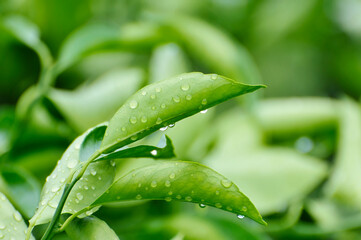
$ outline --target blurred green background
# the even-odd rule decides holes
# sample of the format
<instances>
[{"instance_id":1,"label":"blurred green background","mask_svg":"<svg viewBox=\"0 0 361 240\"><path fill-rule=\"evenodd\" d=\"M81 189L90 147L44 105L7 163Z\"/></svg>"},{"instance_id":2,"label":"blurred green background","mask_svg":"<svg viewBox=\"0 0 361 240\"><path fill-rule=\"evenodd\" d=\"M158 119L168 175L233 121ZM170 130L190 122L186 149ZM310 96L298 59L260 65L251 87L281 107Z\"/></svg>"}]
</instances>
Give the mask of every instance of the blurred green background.
<instances>
[{"instance_id":1,"label":"blurred green background","mask_svg":"<svg viewBox=\"0 0 361 240\"><path fill-rule=\"evenodd\" d=\"M102 0L1 0L0 8L0 189L27 220L31 217L37 205L42 185L71 141L87 129L110 118L128 97L144 85L185 72L197 71L220 74L245 83L265 83L269 88L223 104L181 122L165 132L172 138L178 159L197 161L213 168L236 183L239 187L254 203L270 226L262 227L247 219L238 219L232 214L187 203L154 201L104 206L96 215L107 222L122 239L340 239L361 239L361 112L359 100L361 92L361 0ZM150 159L131 159L117 166L118 176L127 170L148 163ZM143 141L151 141L159 137L161 133L156 133ZM44 229L37 227L34 234L39 237ZM57 239L68 239L64 233Z\"/></svg>"}]
</instances>

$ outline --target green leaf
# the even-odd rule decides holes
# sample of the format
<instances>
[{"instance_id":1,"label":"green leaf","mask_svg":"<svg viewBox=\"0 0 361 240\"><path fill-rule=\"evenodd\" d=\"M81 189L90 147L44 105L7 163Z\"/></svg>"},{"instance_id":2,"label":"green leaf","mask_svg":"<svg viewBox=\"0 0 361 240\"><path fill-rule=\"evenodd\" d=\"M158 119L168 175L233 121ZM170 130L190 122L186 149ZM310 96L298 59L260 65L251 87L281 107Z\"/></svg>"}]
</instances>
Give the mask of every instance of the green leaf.
<instances>
[{"instance_id":1,"label":"green leaf","mask_svg":"<svg viewBox=\"0 0 361 240\"><path fill-rule=\"evenodd\" d=\"M100 125L78 137L68 148L65 152L50 176L48 176L42 191L39 206L35 214L30 221L31 225L36 225L49 222L53 215L58 204L67 181L67 180L79 165L80 161L80 157L79 155L82 144L87 135L97 128L103 128L105 125ZM74 186L68 197L63 209L63 213L75 213L87 206L104 193L104 191L112 184L115 174L115 166L113 162L109 161L104 161L90 164L83 176Z\"/></svg>"},{"instance_id":2,"label":"green leaf","mask_svg":"<svg viewBox=\"0 0 361 240\"><path fill-rule=\"evenodd\" d=\"M115 240L119 239L113 230L102 220L93 216L90 216L82 219L76 218L70 223L65 230L67 234L71 239L78 240L96 240L100 239Z\"/></svg>"},{"instance_id":3,"label":"green leaf","mask_svg":"<svg viewBox=\"0 0 361 240\"><path fill-rule=\"evenodd\" d=\"M116 180L108 190L91 205L95 206L110 202L133 200L167 200L165 201L177 200L196 203L203 204L215 207L237 214L246 216L261 224L265 223L255 207L247 197L239 191L238 187L230 181L215 171L198 163L179 161L158 161L155 164L137 169L130 172L126 175Z\"/></svg>"},{"instance_id":4,"label":"green leaf","mask_svg":"<svg viewBox=\"0 0 361 240\"><path fill-rule=\"evenodd\" d=\"M149 67L149 82L152 83L172 77L180 74L185 72L189 72L190 68L189 64L189 60L186 58L185 54L181 48L177 44L173 43L169 43L164 45L159 46L153 51L152 56L150 60Z\"/></svg>"},{"instance_id":5,"label":"green leaf","mask_svg":"<svg viewBox=\"0 0 361 240\"><path fill-rule=\"evenodd\" d=\"M171 139L167 136L165 136L165 146L163 147L158 147L146 145L142 145L117 151L111 153L100 157L94 161L113 160L123 158L145 158L164 159L171 158L175 157L173 144L172 143Z\"/></svg>"},{"instance_id":6,"label":"green leaf","mask_svg":"<svg viewBox=\"0 0 361 240\"><path fill-rule=\"evenodd\" d=\"M87 134L82 143L79 154L80 162L84 162L88 160L96 150L98 150L100 146L107 127L107 126L102 124L95 128L94 128Z\"/></svg>"},{"instance_id":7,"label":"green leaf","mask_svg":"<svg viewBox=\"0 0 361 240\"><path fill-rule=\"evenodd\" d=\"M101 147L101 151L106 153L126 145L151 133L162 127L172 124L182 119L195 114L201 111L239 95L254 91L264 86L261 85L246 85L224 77L215 74L187 73L176 77L149 85L140 90L136 93L121 107L110 121Z\"/></svg>"},{"instance_id":8,"label":"green leaf","mask_svg":"<svg viewBox=\"0 0 361 240\"><path fill-rule=\"evenodd\" d=\"M132 94L138 90L144 78L144 74L143 70L137 68L123 69L117 69L119 68L106 72L90 84L83 85L72 91L56 89L51 90L48 96L70 125L79 132L82 132L102 122L109 120L119 108L126 100Z\"/></svg>"},{"instance_id":9,"label":"green leaf","mask_svg":"<svg viewBox=\"0 0 361 240\"><path fill-rule=\"evenodd\" d=\"M27 227L21 215L12 205L5 196L5 195L0 192L0 239L25 239L25 235ZM32 235L30 238L31 240L35 240L35 239Z\"/></svg>"},{"instance_id":10,"label":"green leaf","mask_svg":"<svg viewBox=\"0 0 361 240\"><path fill-rule=\"evenodd\" d=\"M361 164L360 160L361 156L361 150L360 146L361 140L361 109L358 103L350 99L345 99L339 103L338 107L339 125L339 131L337 151L335 162L334 170L331 175L329 180L326 184L324 191L326 195L340 201L341 202L355 207L361 210L361 190L358 184L361 180L360 170L361 172Z\"/></svg>"},{"instance_id":11,"label":"green leaf","mask_svg":"<svg viewBox=\"0 0 361 240\"><path fill-rule=\"evenodd\" d=\"M20 211L24 214L26 218L30 218L34 213L36 208L39 201L40 189L40 185L33 175L22 169L18 167L3 167L0 172L0 187L1 191L5 193L8 197Z\"/></svg>"},{"instance_id":12,"label":"green leaf","mask_svg":"<svg viewBox=\"0 0 361 240\"><path fill-rule=\"evenodd\" d=\"M87 25L80 28L73 32L65 41L60 50L59 57L56 67L56 72L58 74L65 70L84 56L92 51L96 50L114 41L118 38L119 33L119 29L106 25Z\"/></svg>"},{"instance_id":13,"label":"green leaf","mask_svg":"<svg viewBox=\"0 0 361 240\"><path fill-rule=\"evenodd\" d=\"M258 84L262 82L260 75L254 62L247 50L224 32L205 22L194 18L182 16L178 16L174 17L167 17L165 23L176 35L188 49L188 53L193 55L196 59L200 59L205 65L214 71L222 74L226 74L230 77L245 83Z\"/></svg>"},{"instance_id":14,"label":"green leaf","mask_svg":"<svg viewBox=\"0 0 361 240\"><path fill-rule=\"evenodd\" d=\"M19 15L10 15L0 20L0 24L2 24L8 32L10 32L16 39L34 50L39 56L43 66L48 66L52 63L52 58L49 50L45 44L40 40L40 35L38 27L27 19Z\"/></svg>"}]
</instances>

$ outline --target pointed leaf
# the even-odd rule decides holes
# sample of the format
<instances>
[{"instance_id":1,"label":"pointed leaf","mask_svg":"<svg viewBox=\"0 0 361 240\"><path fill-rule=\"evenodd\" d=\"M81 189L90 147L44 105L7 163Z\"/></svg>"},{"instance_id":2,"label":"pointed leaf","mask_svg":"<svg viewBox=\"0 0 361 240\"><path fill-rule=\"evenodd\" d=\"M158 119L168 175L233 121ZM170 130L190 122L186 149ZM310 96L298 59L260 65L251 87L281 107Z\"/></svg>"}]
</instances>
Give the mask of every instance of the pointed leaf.
<instances>
[{"instance_id":1,"label":"pointed leaf","mask_svg":"<svg viewBox=\"0 0 361 240\"><path fill-rule=\"evenodd\" d=\"M121 107L110 121L101 148L103 152L109 152L128 144L149 134L164 126L174 123L182 119L195 114L202 110L206 109L231 98L239 95L254 91L264 86L261 85L246 85L216 74L188 73L176 77L152 84L145 87L137 92Z\"/></svg>"},{"instance_id":2,"label":"pointed leaf","mask_svg":"<svg viewBox=\"0 0 361 240\"><path fill-rule=\"evenodd\" d=\"M104 221L97 218L93 216L90 216L82 219L76 218L70 223L65 230L67 234L71 239L78 240L96 240L100 239L115 240L119 240L118 236L115 233Z\"/></svg>"},{"instance_id":3,"label":"pointed leaf","mask_svg":"<svg viewBox=\"0 0 361 240\"><path fill-rule=\"evenodd\" d=\"M15 209L5 196L5 195L0 192L0 239L25 239L25 235L27 227L20 213L17 211ZM36 239L31 236L30 238L31 240L35 240Z\"/></svg>"},{"instance_id":4,"label":"pointed leaf","mask_svg":"<svg viewBox=\"0 0 361 240\"><path fill-rule=\"evenodd\" d=\"M244 194L240 192L237 186L223 176L211 169L200 164L192 162L174 161L160 161L152 165L140 168L132 171L123 177L117 179L107 191L91 205L95 206L106 203L111 202L141 199L146 200L167 200L165 201L178 200L203 204L219 208L227 211L246 216L261 224L265 224L262 218L253 204Z\"/></svg>"},{"instance_id":5,"label":"pointed leaf","mask_svg":"<svg viewBox=\"0 0 361 240\"><path fill-rule=\"evenodd\" d=\"M174 148L172 142L168 136L165 136L166 140L166 145L163 147L158 147L146 145L143 145L125 149L123 150L113 152L96 159L95 161L112 160L123 158L145 158L164 159L171 158L175 157L174 150Z\"/></svg>"},{"instance_id":6,"label":"pointed leaf","mask_svg":"<svg viewBox=\"0 0 361 240\"><path fill-rule=\"evenodd\" d=\"M79 154L80 162L84 162L88 160L95 151L99 149L100 146L107 127L106 125L99 125L98 127L94 128L87 134L82 143Z\"/></svg>"},{"instance_id":7,"label":"pointed leaf","mask_svg":"<svg viewBox=\"0 0 361 240\"><path fill-rule=\"evenodd\" d=\"M52 173L48 177L42 190L40 202L39 206L35 214L30 221L34 225L50 222L63 192L67 179L80 163L80 158L79 154L82 142L94 129L90 129L90 130L77 138L68 148L65 152ZM74 213L87 206L104 193L104 192L113 181L115 174L115 167L113 163L109 161L104 161L90 164L83 177L74 186L68 197L63 210L63 213ZM94 128L101 128L105 125L101 125Z\"/></svg>"}]
</instances>

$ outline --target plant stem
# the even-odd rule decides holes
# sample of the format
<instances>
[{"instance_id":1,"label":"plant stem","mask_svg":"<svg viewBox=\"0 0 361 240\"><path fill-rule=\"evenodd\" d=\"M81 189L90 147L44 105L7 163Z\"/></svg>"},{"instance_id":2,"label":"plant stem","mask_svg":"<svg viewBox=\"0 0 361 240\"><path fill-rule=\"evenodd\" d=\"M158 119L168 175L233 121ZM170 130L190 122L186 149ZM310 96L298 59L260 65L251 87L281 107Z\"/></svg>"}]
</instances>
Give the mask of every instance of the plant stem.
<instances>
[{"instance_id":1,"label":"plant stem","mask_svg":"<svg viewBox=\"0 0 361 240\"><path fill-rule=\"evenodd\" d=\"M58 223L60 218L61 213L67 199L67 198L75 184L77 183L77 181L81 179L87 168L93 160L95 160L99 155L100 157L101 153L102 152L96 151L87 161L80 170L80 172L76 175L75 179L72 180L70 184L68 182L66 185L64 189L63 193L56 210L53 216L52 220L49 225L41 240L47 240L51 239L54 233L54 229Z\"/></svg>"}]
</instances>

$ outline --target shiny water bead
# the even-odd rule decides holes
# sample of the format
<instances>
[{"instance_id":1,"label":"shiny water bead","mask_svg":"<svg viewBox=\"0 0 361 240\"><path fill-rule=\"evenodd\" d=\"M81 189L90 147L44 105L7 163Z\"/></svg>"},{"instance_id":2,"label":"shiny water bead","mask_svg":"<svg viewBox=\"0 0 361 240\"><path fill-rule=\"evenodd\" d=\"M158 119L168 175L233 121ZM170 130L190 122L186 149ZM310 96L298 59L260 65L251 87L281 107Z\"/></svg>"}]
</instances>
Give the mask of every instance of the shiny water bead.
<instances>
[{"instance_id":1,"label":"shiny water bead","mask_svg":"<svg viewBox=\"0 0 361 240\"><path fill-rule=\"evenodd\" d=\"M133 109L137 108L138 104L139 103L135 100L131 100L129 104L130 108Z\"/></svg>"}]
</instances>

